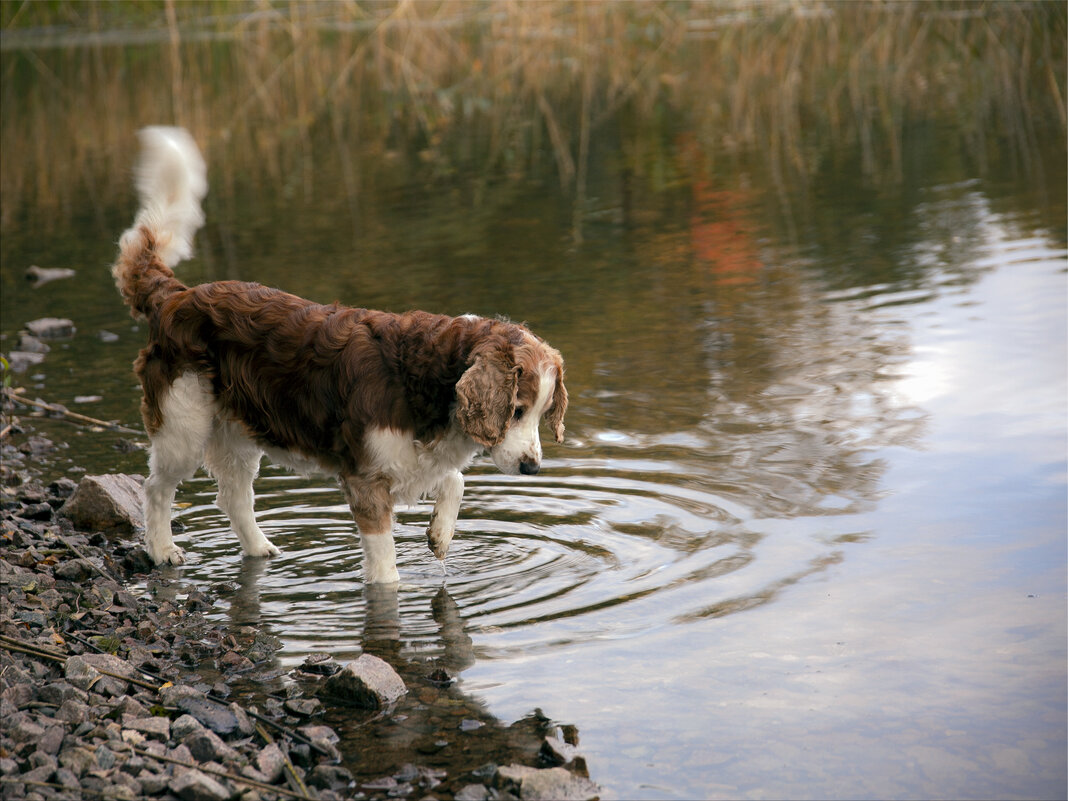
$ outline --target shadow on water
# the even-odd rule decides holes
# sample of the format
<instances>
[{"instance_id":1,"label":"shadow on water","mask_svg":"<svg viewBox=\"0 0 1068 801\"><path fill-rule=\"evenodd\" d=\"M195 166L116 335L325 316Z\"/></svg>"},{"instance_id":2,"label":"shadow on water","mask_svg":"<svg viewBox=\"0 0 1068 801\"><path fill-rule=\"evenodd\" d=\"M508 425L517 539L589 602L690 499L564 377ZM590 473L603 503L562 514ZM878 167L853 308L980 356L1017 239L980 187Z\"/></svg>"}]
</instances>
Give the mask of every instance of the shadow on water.
<instances>
[{"instance_id":1,"label":"shadow on water","mask_svg":"<svg viewBox=\"0 0 1068 801\"><path fill-rule=\"evenodd\" d=\"M27 319L70 315L79 331L16 380L53 401L100 395L77 410L134 425L139 401L129 367L144 335L126 316L105 269L133 210L129 179L136 127L161 121L188 125L206 150L211 186L197 258L180 268L187 282L241 277L352 306L505 315L528 322L566 355L570 396L567 442L546 447L546 468L535 482L500 476L484 461L472 468L445 579L425 547L426 504L398 512L399 592L381 597L364 586L350 515L336 488L265 466L257 483L257 520L284 554L268 562L242 562L206 478L186 483L178 513L190 557L181 580L230 588L215 615L241 637L278 637L278 660L248 680L281 695L307 656L377 654L391 662L413 689L392 716L332 716L351 770L366 777L413 763L447 771L451 781L487 761L525 752L549 725L534 710L580 726L595 780L619 797L1064 795L1064 519L1065 7L1063 3L721 4L382 3L378 4L5 4L1 6L0 303L5 353ZM115 451L115 437L38 422L66 446L41 469L144 472L144 454ZM33 288L23 275L28 265L77 267L76 277ZM427 679L440 666L455 680L446 688Z\"/></svg>"}]
</instances>

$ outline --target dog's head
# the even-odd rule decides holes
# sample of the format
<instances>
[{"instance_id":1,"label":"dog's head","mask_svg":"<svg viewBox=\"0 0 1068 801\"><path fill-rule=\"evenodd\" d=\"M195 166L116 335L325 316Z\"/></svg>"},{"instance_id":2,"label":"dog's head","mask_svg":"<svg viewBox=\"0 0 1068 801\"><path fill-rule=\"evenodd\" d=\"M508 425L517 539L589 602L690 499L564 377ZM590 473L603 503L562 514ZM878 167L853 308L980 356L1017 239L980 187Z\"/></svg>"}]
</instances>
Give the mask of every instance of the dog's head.
<instances>
[{"instance_id":1,"label":"dog's head","mask_svg":"<svg viewBox=\"0 0 1068 801\"><path fill-rule=\"evenodd\" d=\"M540 469L542 454L538 425L544 416L557 442L563 442L563 419L569 402L564 380L563 360L558 352L529 333L525 333L521 344L515 345L505 342L494 342L475 351L465 372L457 384L457 418L465 432L475 441L488 448L495 465L505 474L535 475Z\"/></svg>"}]
</instances>

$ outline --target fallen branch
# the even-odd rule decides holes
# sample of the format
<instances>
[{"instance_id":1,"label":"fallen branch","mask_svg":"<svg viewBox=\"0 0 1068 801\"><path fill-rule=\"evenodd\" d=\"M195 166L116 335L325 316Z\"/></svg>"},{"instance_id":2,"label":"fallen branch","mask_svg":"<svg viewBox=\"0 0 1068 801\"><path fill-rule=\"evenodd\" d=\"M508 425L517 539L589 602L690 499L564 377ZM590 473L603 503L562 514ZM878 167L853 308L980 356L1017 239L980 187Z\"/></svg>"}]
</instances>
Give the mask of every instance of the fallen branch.
<instances>
[{"instance_id":1,"label":"fallen branch","mask_svg":"<svg viewBox=\"0 0 1068 801\"><path fill-rule=\"evenodd\" d=\"M105 421L94 418L71 411L63 406L25 397L16 390L5 388L4 395L15 403L23 405L42 409L66 418L73 422L100 427L117 432L138 435L142 436L143 432L123 426L117 423Z\"/></svg>"},{"instance_id":2,"label":"fallen branch","mask_svg":"<svg viewBox=\"0 0 1068 801\"><path fill-rule=\"evenodd\" d=\"M305 787L303 794L289 790L286 788L267 784L219 769L212 768L205 765L188 762L163 755L132 745L127 746L135 753L169 763L221 777L236 782L246 784L260 790L299 799L311 799Z\"/></svg>"}]
</instances>

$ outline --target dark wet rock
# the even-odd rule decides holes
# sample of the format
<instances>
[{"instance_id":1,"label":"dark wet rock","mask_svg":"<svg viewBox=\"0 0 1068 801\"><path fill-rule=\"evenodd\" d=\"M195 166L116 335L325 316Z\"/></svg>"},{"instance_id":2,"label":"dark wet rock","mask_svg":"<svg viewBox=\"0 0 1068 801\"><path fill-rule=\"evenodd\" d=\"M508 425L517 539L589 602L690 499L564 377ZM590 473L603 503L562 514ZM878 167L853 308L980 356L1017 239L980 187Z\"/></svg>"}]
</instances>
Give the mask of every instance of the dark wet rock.
<instances>
[{"instance_id":1,"label":"dark wet rock","mask_svg":"<svg viewBox=\"0 0 1068 801\"><path fill-rule=\"evenodd\" d=\"M340 766L325 764L320 764L313 768L306 778L306 783L313 787L336 790L347 788L353 781L353 776L350 771Z\"/></svg>"},{"instance_id":2,"label":"dark wet rock","mask_svg":"<svg viewBox=\"0 0 1068 801\"><path fill-rule=\"evenodd\" d=\"M239 722L237 717L232 710L223 705L207 700L204 696L199 697L188 695L178 700L177 705L179 710L190 715L203 725L217 734L226 736L238 730Z\"/></svg>"},{"instance_id":3,"label":"dark wet rock","mask_svg":"<svg viewBox=\"0 0 1068 801\"><path fill-rule=\"evenodd\" d=\"M112 530L133 531L144 527L143 506L143 491L140 478L124 474L96 476L84 476L73 494L60 509L59 513L70 520L76 527L94 530Z\"/></svg>"},{"instance_id":4,"label":"dark wet rock","mask_svg":"<svg viewBox=\"0 0 1068 801\"><path fill-rule=\"evenodd\" d=\"M57 567L54 572L55 577L64 580L74 582L81 582L95 574L95 569L92 563L85 559L79 558L65 562Z\"/></svg>"},{"instance_id":5,"label":"dark wet rock","mask_svg":"<svg viewBox=\"0 0 1068 801\"><path fill-rule=\"evenodd\" d=\"M378 709L393 704L407 692L407 688L398 673L385 661L370 654L362 654L359 658L345 665L341 671L324 682L323 689L326 694L334 698L363 708Z\"/></svg>"},{"instance_id":6,"label":"dark wet rock","mask_svg":"<svg viewBox=\"0 0 1068 801\"><path fill-rule=\"evenodd\" d=\"M127 573L136 574L145 574L151 572L155 566L144 547L136 546L123 555L121 564L123 568Z\"/></svg>"},{"instance_id":7,"label":"dark wet rock","mask_svg":"<svg viewBox=\"0 0 1068 801\"><path fill-rule=\"evenodd\" d=\"M284 702L283 707L290 713L299 717L310 717L323 711L323 705L318 699L310 698L294 698Z\"/></svg>"},{"instance_id":8,"label":"dark wet rock","mask_svg":"<svg viewBox=\"0 0 1068 801\"><path fill-rule=\"evenodd\" d=\"M333 657L327 654L312 654L307 657L300 667L300 671L308 674L324 676L332 676L341 671L341 666L337 664Z\"/></svg>"},{"instance_id":9,"label":"dark wet rock","mask_svg":"<svg viewBox=\"0 0 1068 801\"><path fill-rule=\"evenodd\" d=\"M53 339L72 337L76 330L72 320L61 318L42 318L26 323L25 327L31 335L40 339Z\"/></svg>"}]
</instances>

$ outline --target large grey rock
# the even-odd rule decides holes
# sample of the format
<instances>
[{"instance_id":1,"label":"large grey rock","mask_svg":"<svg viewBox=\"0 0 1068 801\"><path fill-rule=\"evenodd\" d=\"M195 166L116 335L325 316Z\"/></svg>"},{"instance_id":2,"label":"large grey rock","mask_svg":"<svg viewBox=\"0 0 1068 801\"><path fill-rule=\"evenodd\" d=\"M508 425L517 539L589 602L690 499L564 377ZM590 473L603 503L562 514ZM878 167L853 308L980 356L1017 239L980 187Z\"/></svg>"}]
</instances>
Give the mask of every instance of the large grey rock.
<instances>
[{"instance_id":1,"label":"large grey rock","mask_svg":"<svg viewBox=\"0 0 1068 801\"><path fill-rule=\"evenodd\" d=\"M408 692L403 680L387 662L370 654L362 654L359 658L349 663L337 674L324 683L324 692L335 698L363 708L377 709L391 705Z\"/></svg>"},{"instance_id":2,"label":"large grey rock","mask_svg":"<svg viewBox=\"0 0 1068 801\"><path fill-rule=\"evenodd\" d=\"M510 765L499 769L496 778L496 783L499 789L517 794L522 801L594 801L600 797L601 789L597 784L583 777L573 775L563 768L538 769L519 765Z\"/></svg>"},{"instance_id":3,"label":"large grey rock","mask_svg":"<svg viewBox=\"0 0 1068 801\"><path fill-rule=\"evenodd\" d=\"M83 476L74 493L59 510L59 514L68 518L77 527L89 530L103 530L112 529L129 531L144 528L144 493L138 477L124 474Z\"/></svg>"}]
</instances>

